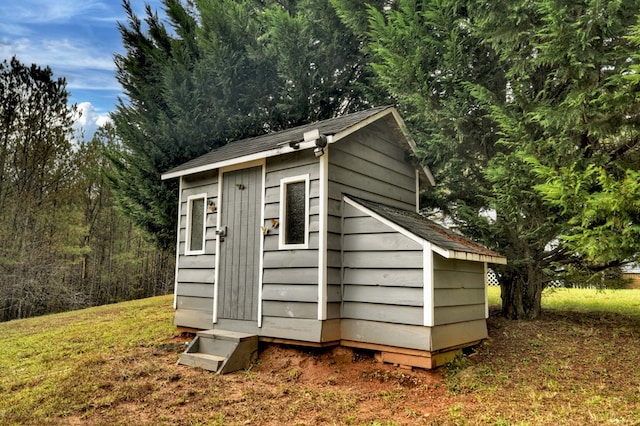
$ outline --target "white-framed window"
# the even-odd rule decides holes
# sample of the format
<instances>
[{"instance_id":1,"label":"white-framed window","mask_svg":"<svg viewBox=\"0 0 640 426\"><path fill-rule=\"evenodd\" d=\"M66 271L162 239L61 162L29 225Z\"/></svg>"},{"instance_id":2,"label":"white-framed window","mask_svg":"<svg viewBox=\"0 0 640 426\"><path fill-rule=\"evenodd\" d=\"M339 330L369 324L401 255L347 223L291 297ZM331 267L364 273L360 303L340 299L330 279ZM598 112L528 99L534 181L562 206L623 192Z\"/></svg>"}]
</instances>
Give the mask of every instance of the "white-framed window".
<instances>
[{"instance_id":1,"label":"white-framed window","mask_svg":"<svg viewBox=\"0 0 640 426\"><path fill-rule=\"evenodd\" d=\"M285 178L280 179L280 214L279 249L308 249L309 233L309 174Z\"/></svg>"},{"instance_id":2,"label":"white-framed window","mask_svg":"<svg viewBox=\"0 0 640 426\"><path fill-rule=\"evenodd\" d=\"M198 194L187 197L187 217L185 241L185 255L196 255L205 253L206 214L206 204L207 194Z\"/></svg>"}]
</instances>

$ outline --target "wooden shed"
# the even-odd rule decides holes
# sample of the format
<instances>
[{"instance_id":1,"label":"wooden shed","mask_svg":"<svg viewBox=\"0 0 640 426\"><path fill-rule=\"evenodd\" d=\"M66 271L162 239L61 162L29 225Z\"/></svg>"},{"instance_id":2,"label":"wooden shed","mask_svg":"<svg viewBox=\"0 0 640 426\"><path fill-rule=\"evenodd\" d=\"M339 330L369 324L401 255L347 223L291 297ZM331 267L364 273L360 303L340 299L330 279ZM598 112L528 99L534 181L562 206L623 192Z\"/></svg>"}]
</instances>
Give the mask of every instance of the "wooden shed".
<instances>
[{"instance_id":1,"label":"wooden shed","mask_svg":"<svg viewBox=\"0 0 640 426\"><path fill-rule=\"evenodd\" d=\"M391 107L381 107L228 144L164 173L162 179L180 178L179 211L175 287L175 325L185 328L203 330L189 353L210 351L204 339L234 339L238 342L251 341L249 352L255 350L257 339L320 346L339 344L376 350L383 361L429 368L437 366L462 347L472 345L487 337L486 318L488 314L486 292L487 263L505 263L507 259L420 216L419 192L435 185L430 171L411 160L416 146L406 134L400 115ZM196 356L183 363L207 367L207 363ZM228 360L222 359L212 368L221 371ZM220 358L229 358L229 348Z\"/></svg>"}]
</instances>

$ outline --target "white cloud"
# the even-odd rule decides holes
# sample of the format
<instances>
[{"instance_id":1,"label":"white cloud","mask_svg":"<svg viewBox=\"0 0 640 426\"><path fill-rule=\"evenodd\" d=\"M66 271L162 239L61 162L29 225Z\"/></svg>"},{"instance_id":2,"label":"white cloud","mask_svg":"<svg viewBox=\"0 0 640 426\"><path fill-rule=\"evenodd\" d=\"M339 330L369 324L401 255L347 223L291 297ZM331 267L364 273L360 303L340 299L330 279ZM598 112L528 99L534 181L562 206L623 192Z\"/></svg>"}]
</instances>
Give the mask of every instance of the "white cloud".
<instances>
[{"instance_id":1,"label":"white cloud","mask_svg":"<svg viewBox=\"0 0 640 426\"><path fill-rule=\"evenodd\" d=\"M77 105L79 113L80 113L73 126L76 140L90 140L98 128L111 121L111 120L108 114L98 114L94 106L89 102L83 102Z\"/></svg>"},{"instance_id":2,"label":"white cloud","mask_svg":"<svg viewBox=\"0 0 640 426\"><path fill-rule=\"evenodd\" d=\"M27 23L60 22L67 22L77 16L83 15L92 10L106 8L105 2L85 0L79 3L77 0L23 0L14 2L8 1L0 6L0 13L4 13L11 17L17 22Z\"/></svg>"},{"instance_id":3,"label":"white cloud","mask_svg":"<svg viewBox=\"0 0 640 426\"><path fill-rule=\"evenodd\" d=\"M126 17L120 1L110 0L0 0L0 60L7 60L13 56L26 65L36 64L42 67L49 66L56 77L65 77L67 90L71 93L70 103L89 101L92 108L84 112L86 116L100 116L104 111L112 110L117 96L122 94L122 89L115 77L114 53L123 51L122 41L117 29L116 21L125 22ZM131 0L134 9L139 17L144 17L144 4L149 2L154 10L161 8L161 0ZM86 122L85 137L93 135L91 122Z\"/></svg>"}]
</instances>

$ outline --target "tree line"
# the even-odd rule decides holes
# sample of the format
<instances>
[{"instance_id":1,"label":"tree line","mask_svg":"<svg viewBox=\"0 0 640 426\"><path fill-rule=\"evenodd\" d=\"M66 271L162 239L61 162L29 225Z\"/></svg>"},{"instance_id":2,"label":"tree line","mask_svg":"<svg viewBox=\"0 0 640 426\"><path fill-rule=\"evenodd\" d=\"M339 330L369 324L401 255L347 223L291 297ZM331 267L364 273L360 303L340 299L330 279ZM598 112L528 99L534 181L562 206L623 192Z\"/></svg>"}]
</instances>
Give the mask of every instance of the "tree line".
<instances>
[{"instance_id":1,"label":"tree line","mask_svg":"<svg viewBox=\"0 0 640 426\"><path fill-rule=\"evenodd\" d=\"M74 143L72 125L77 112L74 106L69 106L65 79L53 79L52 70L35 65L27 66L14 57L0 63L0 267L0 321L80 308L169 292L173 284L173 257L150 244L116 206L113 194L104 175L110 166L104 150L116 148L116 138L112 128L102 128L91 141Z\"/></svg>"},{"instance_id":2,"label":"tree line","mask_svg":"<svg viewBox=\"0 0 640 426\"><path fill-rule=\"evenodd\" d=\"M125 93L112 116L114 125L97 143L104 157L100 184L108 196L110 210L135 235L147 235L154 244L148 253L172 253L175 244L177 195L176 182L161 182L160 173L225 143L383 104L393 104L399 109L420 149L417 159L431 168L439 185L421 195L425 214L448 218L460 231L507 256L510 264L495 269L502 289L503 313L510 318L534 318L540 315L542 289L559 279L572 283L606 283L611 270L638 259L640 251L640 154L639 0L618 1L514 0L481 1L471 0L261 0L164 0L161 14L148 7L142 18L135 15L128 0L122 1L128 19L118 24L126 53L115 56L117 78ZM19 253L21 241L31 241L16 234L12 253ZM13 224L34 219L9 216ZM75 228L65 231L66 237L80 231ZM13 214L27 212L17 206Z\"/></svg>"}]
</instances>

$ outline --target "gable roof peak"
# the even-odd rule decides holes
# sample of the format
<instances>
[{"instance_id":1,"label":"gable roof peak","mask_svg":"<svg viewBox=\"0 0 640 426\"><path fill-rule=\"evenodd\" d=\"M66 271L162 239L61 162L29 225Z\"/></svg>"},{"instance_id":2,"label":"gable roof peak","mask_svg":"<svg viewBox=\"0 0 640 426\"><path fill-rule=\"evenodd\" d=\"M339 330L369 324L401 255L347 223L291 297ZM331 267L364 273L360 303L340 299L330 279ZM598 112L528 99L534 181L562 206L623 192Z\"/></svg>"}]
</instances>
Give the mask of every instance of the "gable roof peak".
<instances>
[{"instance_id":1,"label":"gable roof peak","mask_svg":"<svg viewBox=\"0 0 640 426\"><path fill-rule=\"evenodd\" d=\"M283 154L300 149L306 149L315 147L315 141L305 141L305 133L316 131L320 134L326 136L330 143L334 143L352 133L372 123L390 115L403 135L405 144L409 150L415 152L416 146L406 133L404 123L394 107L388 105L377 107L284 130L228 143L205 154L180 165L162 174L163 180L210 170ZM422 172L431 185L435 184L428 168L424 167Z\"/></svg>"}]
</instances>

